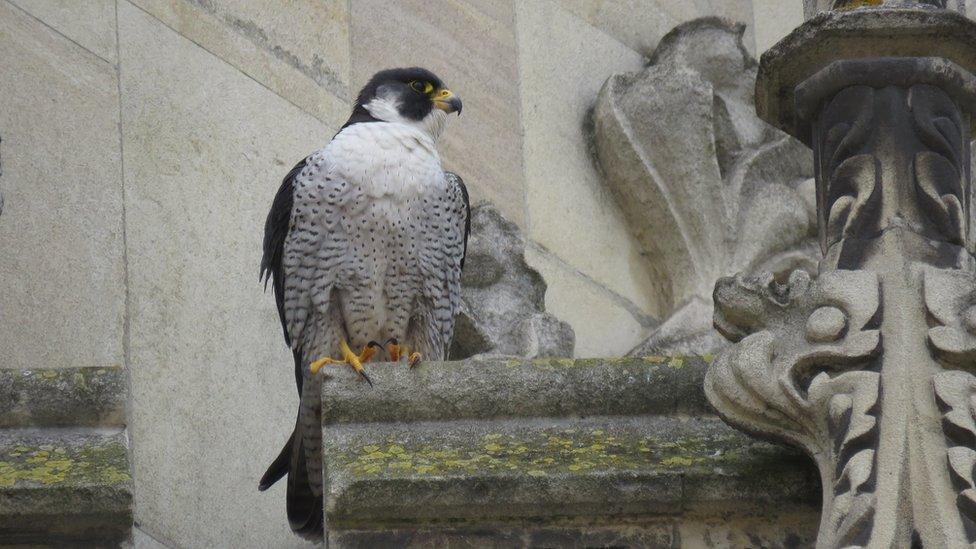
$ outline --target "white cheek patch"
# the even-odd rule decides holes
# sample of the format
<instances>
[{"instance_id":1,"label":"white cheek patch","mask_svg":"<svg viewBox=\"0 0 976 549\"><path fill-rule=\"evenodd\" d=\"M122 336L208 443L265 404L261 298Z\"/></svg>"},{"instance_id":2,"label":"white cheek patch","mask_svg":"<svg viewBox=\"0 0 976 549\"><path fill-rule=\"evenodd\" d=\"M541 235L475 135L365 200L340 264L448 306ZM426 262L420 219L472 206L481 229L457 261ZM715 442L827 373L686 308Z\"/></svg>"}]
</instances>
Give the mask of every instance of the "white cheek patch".
<instances>
[{"instance_id":1,"label":"white cheek patch","mask_svg":"<svg viewBox=\"0 0 976 549\"><path fill-rule=\"evenodd\" d=\"M400 114L400 102L396 94L381 88L378 92L377 96L363 107L375 118L385 122L401 124L413 127L425 133L436 140L445 129L449 114L441 109L433 108L429 114L419 121L406 118Z\"/></svg>"}]
</instances>

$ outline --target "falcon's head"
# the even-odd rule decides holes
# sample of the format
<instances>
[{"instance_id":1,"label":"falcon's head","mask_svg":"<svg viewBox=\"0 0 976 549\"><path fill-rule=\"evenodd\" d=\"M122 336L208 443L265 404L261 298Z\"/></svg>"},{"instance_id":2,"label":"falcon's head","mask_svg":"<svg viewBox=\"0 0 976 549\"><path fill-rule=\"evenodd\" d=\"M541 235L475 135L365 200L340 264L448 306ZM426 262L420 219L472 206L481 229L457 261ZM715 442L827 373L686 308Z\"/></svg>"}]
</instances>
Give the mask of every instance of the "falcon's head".
<instances>
[{"instance_id":1,"label":"falcon's head","mask_svg":"<svg viewBox=\"0 0 976 549\"><path fill-rule=\"evenodd\" d=\"M460 115L462 104L460 98L444 85L438 77L426 69L414 67L384 70L375 74L360 92L353 113L346 126L361 122L377 121L401 123L416 126L436 140L445 126L448 115L455 112Z\"/></svg>"}]
</instances>

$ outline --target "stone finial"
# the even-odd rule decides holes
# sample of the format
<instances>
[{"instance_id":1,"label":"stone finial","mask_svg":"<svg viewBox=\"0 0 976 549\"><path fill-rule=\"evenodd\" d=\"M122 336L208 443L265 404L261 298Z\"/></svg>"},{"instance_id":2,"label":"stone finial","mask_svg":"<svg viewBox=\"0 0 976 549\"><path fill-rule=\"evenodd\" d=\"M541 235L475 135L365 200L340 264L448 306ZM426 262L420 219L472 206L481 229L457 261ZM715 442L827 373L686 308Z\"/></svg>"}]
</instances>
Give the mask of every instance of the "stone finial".
<instances>
[{"instance_id":1,"label":"stone finial","mask_svg":"<svg viewBox=\"0 0 976 549\"><path fill-rule=\"evenodd\" d=\"M950 9L965 13L965 0L803 0L805 18L809 19L819 13L826 11L843 11L861 8L907 8L930 9Z\"/></svg>"}]
</instances>

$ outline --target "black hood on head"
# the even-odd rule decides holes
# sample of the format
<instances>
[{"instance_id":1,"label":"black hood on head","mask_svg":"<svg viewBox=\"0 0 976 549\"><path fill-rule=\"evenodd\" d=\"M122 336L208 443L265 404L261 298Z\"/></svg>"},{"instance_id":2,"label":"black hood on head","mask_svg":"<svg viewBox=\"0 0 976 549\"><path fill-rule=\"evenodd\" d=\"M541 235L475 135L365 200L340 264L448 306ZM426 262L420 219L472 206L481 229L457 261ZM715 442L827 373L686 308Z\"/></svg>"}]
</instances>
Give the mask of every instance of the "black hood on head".
<instances>
[{"instance_id":1,"label":"black hood on head","mask_svg":"<svg viewBox=\"0 0 976 549\"><path fill-rule=\"evenodd\" d=\"M376 72L359 93L351 117L343 126L344 128L356 123L373 122L379 121L369 113L365 106L376 97L380 88L386 86L394 89L400 92L402 99L400 106L400 111L403 116L410 119L421 120L432 111L433 105L427 95L411 88L411 83L430 83L435 90L443 87L443 83L440 78L430 71L419 67L389 69Z\"/></svg>"}]
</instances>

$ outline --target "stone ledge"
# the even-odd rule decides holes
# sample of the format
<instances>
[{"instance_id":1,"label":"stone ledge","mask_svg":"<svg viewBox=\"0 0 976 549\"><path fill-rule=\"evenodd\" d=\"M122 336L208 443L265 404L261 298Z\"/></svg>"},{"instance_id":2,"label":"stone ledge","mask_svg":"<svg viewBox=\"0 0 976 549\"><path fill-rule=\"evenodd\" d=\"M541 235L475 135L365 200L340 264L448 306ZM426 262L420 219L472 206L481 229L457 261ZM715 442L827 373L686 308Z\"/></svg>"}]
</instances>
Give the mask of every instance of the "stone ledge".
<instances>
[{"instance_id":1,"label":"stone ledge","mask_svg":"<svg viewBox=\"0 0 976 549\"><path fill-rule=\"evenodd\" d=\"M99 368L85 367L62 369L0 369L0 428L18 427L101 426L121 428L124 424L125 412L125 373L121 367Z\"/></svg>"},{"instance_id":2,"label":"stone ledge","mask_svg":"<svg viewBox=\"0 0 976 549\"><path fill-rule=\"evenodd\" d=\"M325 375L334 383L324 383L323 421L327 424L409 421L609 415L654 415L677 414L700 415L712 413L701 388L708 362L702 358L674 356L612 359L471 360L440 363L424 363L412 370L400 365L380 363L366 366L374 385L371 390L346 368L329 370Z\"/></svg>"},{"instance_id":3,"label":"stone ledge","mask_svg":"<svg viewBox=\"0 0 976 549\"><path fill-rule=\"evenodd\" d=\"M552 536L586 541L598 530L612 537L674 535L681 525L715 520L731 539L747 539L750 532L776 522L784 509L804 518L769 534L812 543L818 520L820 491L818 475L807 458L785 447L755 441L728 428L712 414L701 393L706 360L684 357L609 360L505 360L423 364L412 371L402 365L368 364L373 389L345 369L331 370L323 386L323 444L326 466L326 521L332 546L394 545L405 539L462 542L477 533L480 544L505 546L506 540ZM765 544L782 545L785 538L760 538Z\"/></svg>"},{"instance_id":4,"label":"stone ledge","mask_svg":"<svg viewBox=\"0 0 976 549\"><path fill-rule=\"evenodd\" d=\"M126 438L123 432L59 430L58 429L0 430L0 541L13 544L117 544L128 538L131 526L132 483L128 464Z\"/></svg>"}]
</instances>

